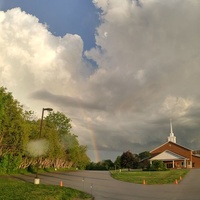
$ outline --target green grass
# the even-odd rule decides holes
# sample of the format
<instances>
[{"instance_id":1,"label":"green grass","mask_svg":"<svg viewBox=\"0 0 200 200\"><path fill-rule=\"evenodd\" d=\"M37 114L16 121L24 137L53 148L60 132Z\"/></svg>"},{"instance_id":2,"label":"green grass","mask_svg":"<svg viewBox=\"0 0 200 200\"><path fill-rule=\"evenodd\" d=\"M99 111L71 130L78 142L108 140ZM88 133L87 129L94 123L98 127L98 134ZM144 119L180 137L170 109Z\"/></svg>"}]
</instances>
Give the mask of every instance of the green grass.
<instances>
[{"instance_id":1,"label":"green grass","mask_svg":"<svg viewBox=\"0 0 200 200\"><path fill-rule=\"evenodd\" d=\"M180 181L180 177L183 178L189 171L189 169L176 169L178 170L159 171L139 171L131 172L133 171L119 172L111 171L111 176L116 179L118 180L135 183L139 184L143 184L144 179L146 183L147 184L151 185L156 184L171 184L175 182L175 180Z\"/></svg>"},{"instance_id":2,"label":"green grass","mask_svg":"<svg viewBox=\"0 0 200 200\"><path fill-rule=\"evenodd\" d=\"M83 199L87 199L92 197L90 195L80 191L70 188L56 186L39 184L41 185L34 185L34 184L18 180L15 180L7 177L1 176L0 179L0 199L3 200L55 200L66 200Z\"/></svg>"}]
</instances>

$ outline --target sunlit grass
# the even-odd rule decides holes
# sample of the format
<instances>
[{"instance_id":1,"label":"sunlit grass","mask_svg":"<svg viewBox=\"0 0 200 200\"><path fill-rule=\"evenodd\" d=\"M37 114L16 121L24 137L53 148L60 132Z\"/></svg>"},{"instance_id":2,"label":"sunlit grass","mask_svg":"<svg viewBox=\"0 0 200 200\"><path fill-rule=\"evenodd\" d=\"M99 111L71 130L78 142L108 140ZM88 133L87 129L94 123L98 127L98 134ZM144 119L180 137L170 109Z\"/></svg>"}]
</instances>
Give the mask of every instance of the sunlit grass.
<instances>
[{"instance_id":1,"label":"sunlit grass","mask_svg":"<svg viewBox=\"0 0 200 200\"><path fill-rule=\"evenodd\" d=\"M189 171L189 169L176 169L178 170L159 171L129 171L123 172L115 171L111 171L111 176L116 179L118 180L135 183L139 184L143 184L145 179L145 183L150 185L155 184L170 184L175 182L175 180L180 181L180 179L184 178L184 177Z\"/></svg>"},{"instance_id":2,"label":"sunlit grass","mask_svg":"<svg viewBox=\"0 0 200 200\"><path fill-rule=\"evenodd\" d=\"M64 200L83 199L87 199L92 197L90 195L80 191L70 188L56 186L39 184L41 185L35 185L31 183L23 182L25 181L16 180L9 178L1 177L0 180L0 199L3 200L55 200Z\"/></svg>"}]
</instances>

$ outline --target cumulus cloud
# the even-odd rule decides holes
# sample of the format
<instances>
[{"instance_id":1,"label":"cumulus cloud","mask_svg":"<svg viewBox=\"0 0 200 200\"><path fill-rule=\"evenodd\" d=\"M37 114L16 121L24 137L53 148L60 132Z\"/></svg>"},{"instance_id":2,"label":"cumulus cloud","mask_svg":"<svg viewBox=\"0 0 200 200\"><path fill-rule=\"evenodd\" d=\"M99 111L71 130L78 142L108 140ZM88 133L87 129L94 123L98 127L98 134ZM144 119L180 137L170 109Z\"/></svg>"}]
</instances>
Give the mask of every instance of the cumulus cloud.
<instances>
[{"instance_id":1,"label":"cumulus cloud","mask_svg":"<svg viewBox=\"0 0 200 200\"><path fill-rule=\"evenodd\" d=\"M113 113L108 115L112 118L111 127L122 125L122 129L112 130L116 135L117 141L121 141L126 137L126 143L131 140L132 149L144 149L143 145L148 143L149 147L166 140L168 133L169 118L173 118L174 122L177 123L177 135L187 147L190 135L185 135L183 130L190 126L188 122L189 114L194 108L199 108L198 100L199 96L198 86L199 82L198 75L200 71L198 64L200 60L199 56L200 50L199 39L200 29L198 25L199 14L198 10L200 5L198 1L149 1L141 1L95 0L95 5L103 11L101 17L102 23L97 29L96 39L97 47L85 52L86 56L98 62L99 70L89 79L92 91L98 86L99 95L94 97L101 100L106 97L107 101L106 103L108 110ZM196 127L192 137L198 137L198 125ZM109 34L109 40L105 39L105 32ZM199 144L195 143L193 147L197 148ZM140 145L133 145L134 141ZM116 144L118 147L124 145ZM116 116L121 116L120 120ZM124 136L127 130L127 136ZM104 96L100 96L103 92Z\"/></svg>"},{"instance_id":2,"label":"cumulus cloud","mask_svg":"<svg viewBox=\"0 0 200 200\"><path fill-rule=\"evenodd\" d=\"M200 60L200 31L199 22L200 14L199 10L200 4L198 0L171 0L167 1L155 0L122 0L93 0L94 5L102 11L99 13L101 22L96 31L96 46L88 51L83 52L83 41L79 35L66 34L63 38L52 35L48 30L48 26L40 23L37 18L22 11L18 8L4 12L0 12L0 45L3 50L0 56L0 84L6 86L15 96L22 103L38 110L44 107L50 106L63 112L71 118L74 132L78 135L81 143L88 145L89 149L99 150L119 153L128 150L138 153L154 148L166 141L170 131L169 122L170 117L174 125L174 132L179 143L193 149L199 148L199 128L198 121L200 104L199 103L200 92L198 87L200 70L199 66ZM97 64L97 68L92 68L90 63L83 58L93 59Z\"/></svg>"},{"instance_id":3,"label":"cumulus cloud","mask_svg":"<svg viewBox=\"0 0 200 200\"><path fill-rule=\"evenodd\" d=\"M170 115L174 117L180 117L186 114L187 112L187 111L192 104L192 101L188 99L186 99L175 97L170 96L166 98L163 104L163 108L162 108L164 113L168 113L168 115Z\"/></svg>"},{"instance_id":4,"label":"cumulus cloud","mask_svg":"<svg viewBox=\"0 0 200 200\"><path fill-rule=\"evenodd\" d=\"M67 34L63 37L56 37L49 32L47 25L41 24L37 18L22 11L18 8L16 8L5 12L1 12L0 19L1 25L0 32L1 36L0 45L3 50L0 57L1 62L0 67L1 71L0 76L1 77L0 81L1 85L6 85L9 89L14 90L16 94L28 92L36 90L39 88L45 88L53 92L62 93L67 90L69 95L73 95L78 92L74 90L77 81L83 80L89 72L86 63L84 63L82 58L83 42L79 35L75 35ZM70 88L66 86L70 84Z\"/></svg>"}]
</instances>

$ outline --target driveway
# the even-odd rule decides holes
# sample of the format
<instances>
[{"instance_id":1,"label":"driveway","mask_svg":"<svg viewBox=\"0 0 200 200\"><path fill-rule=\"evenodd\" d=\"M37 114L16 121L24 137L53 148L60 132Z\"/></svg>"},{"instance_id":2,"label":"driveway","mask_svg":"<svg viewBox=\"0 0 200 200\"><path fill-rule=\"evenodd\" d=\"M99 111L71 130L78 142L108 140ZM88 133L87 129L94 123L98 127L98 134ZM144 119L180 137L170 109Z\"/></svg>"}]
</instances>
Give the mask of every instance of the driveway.
<instances>
[{"instance_id":1,"label":"driveway","mask_svg":"<svg viewBox=\"0 0 200 200\"><path fill-rule=\"evenodd\" d=\"M58 172L42 174L39 175L40 181L42 184L46 184L59 185L62 180L63 186L69 187L84 191L91 194L95 197L95 200L200 200L200 169L192 169L184 179L177 185L173 184L161 185L143 185L124 182L115 180L111 178L109 172L105 171L86 171L64 172ZM32 183L34 179L34 175L21 175L15 177Z\"/></svg>"}]
</instances>

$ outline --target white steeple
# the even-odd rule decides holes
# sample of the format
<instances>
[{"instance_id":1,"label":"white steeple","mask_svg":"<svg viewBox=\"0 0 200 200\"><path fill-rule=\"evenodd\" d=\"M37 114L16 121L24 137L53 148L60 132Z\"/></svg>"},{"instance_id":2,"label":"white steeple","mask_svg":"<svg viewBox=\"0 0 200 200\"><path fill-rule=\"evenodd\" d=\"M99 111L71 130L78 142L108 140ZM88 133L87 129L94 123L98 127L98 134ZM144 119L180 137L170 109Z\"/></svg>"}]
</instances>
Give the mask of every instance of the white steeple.
<instances>
[{"instance_id":1,"label":"white steeple","mask_svg":"<svg viewBox=\"0 0 200 200\"><path fill-rule=\"evenodd\" d=\"M168 143L170 141L176 143L176 137L174 135L172 125L171 118L170 120L170 131L171 129L170 136L168 138Z\"/></svg>"}]
</instances>

